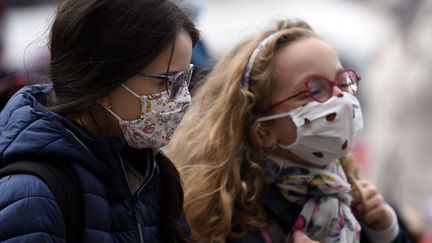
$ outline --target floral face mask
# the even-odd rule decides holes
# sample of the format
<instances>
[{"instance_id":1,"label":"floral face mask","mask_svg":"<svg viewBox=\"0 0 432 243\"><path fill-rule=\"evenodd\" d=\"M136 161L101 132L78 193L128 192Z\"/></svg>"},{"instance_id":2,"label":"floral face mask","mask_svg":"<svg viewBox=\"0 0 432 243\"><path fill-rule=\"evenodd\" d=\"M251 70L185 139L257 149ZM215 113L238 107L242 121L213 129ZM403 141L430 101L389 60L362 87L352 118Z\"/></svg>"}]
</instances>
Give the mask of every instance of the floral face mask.
<instances>
[{"instance_id":1,"label":"floral face mask","mask_svg":"<svg viewBox=\"0 0 432 243\"><path fill-rule=\"evenodd\" d=\"M184 83L173 100L168 91L165 91L147 96L143 95L141 96L136 93L126 86L122 84L121 86L141 101L141 113L139 118L134 120L128 121L121 119L115 112L108 108L106 108L111 114L119 120L119 124L126 142L133 148L159 148L168 144L191 102L191 97L186 83Z\"/></svg>"}]
</instances>

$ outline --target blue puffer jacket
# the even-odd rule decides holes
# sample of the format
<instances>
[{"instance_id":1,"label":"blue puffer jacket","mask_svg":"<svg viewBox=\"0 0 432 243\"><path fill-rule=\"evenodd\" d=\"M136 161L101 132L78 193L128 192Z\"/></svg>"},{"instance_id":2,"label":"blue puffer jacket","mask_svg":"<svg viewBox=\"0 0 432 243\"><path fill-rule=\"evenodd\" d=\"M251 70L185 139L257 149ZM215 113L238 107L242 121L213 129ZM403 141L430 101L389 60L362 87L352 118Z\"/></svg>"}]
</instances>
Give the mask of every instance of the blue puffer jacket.
<instances>
[{"instance_id":1,"label":"blue puffer jacket","mask_svg":"<svg viewBox=\"0 0 432 243\"><path fill-rule=\"evenodd\" d=\"M83 242L97 243L102 242L165 242L164 237L168 233L163 231L160 225L161 210L159 205L161 200L159 167L151 151L128 149L127 154L118 139L95 139L74 122L48 111L43 105L52 89L51 85L26 86L14 95L0 115L0 168L16 160L46 160L69 163L83 190L84 236ZM21 174L0 178L0 242L65 242L65 228L60 209L47 185L35 176ZM122 159L141 165L139 171L146 177L136 193L132 193L128 183Z\"/></svg>"}]
</instances>

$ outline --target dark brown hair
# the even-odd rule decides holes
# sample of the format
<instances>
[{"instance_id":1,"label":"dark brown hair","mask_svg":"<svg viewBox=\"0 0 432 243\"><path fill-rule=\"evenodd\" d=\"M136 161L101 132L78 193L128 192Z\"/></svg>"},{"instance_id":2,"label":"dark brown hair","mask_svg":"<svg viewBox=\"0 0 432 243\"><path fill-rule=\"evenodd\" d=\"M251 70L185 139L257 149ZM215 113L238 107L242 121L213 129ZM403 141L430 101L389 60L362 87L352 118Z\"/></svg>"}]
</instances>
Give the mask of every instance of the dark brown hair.
<instances>
[{"instance_id":1,"label":"dark brown hair","mask_svg":"<svg viewBox=\"0 0 432 243\"><path fill-rule=\"evenodd\" d=\"M67 0L59 8L51 30L50 43L51 54L50 75L53 85L55 96L51 109L59 114L64 116L79 115L89 112L96 106L98 99L107 95L152 62L162 51L174 42L180 30L185 29L189 34L194 44L198 40L199 34L194 25L182 9L171 1L165 0ZM159 159L162 183L161 218L161 225L169 242L180 242L185 241L180 232L178 219L182 209L183 195L177 170L168 159Z\"/></svg>"},{"instance_id":2,"label":"dark brown hair","mask_svg":"<svg viewBox=\"0 0 432 243\"><path fill-rule=\"evenodd\" d=\"M50 43L51 54L50 77L53 83L56 96L53 110L63 115L78 114L88 111L90 107L94 105L97 99L107 95L121 84L151 63L160 52L174 41L179 31L183 28L189 33L194 44L198 38L198 33L193 24L184 12L172 1L162 0L70 0L61 4L51 30Z\"/></svg>"}]
</instances>

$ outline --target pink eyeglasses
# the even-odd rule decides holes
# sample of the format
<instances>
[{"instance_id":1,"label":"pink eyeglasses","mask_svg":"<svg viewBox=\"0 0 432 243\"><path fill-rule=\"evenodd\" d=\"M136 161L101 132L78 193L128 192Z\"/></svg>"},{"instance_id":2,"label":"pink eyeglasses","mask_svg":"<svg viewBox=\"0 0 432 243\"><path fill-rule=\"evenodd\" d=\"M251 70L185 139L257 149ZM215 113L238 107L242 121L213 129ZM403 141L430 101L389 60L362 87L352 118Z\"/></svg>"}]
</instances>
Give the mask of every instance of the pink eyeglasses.
<instances>
[{"instance_id":1,"label":"pink eyeglasses","mask_svg":"<svg viewBox=\"0 0 432 243\"><path fill-rule=\"evenodd\" d=\"M333 96L333 90L334 86L336 86L343 91L351 93L356 95L358 85L361 78L354 69L345 69L339 73L334 81L328 79L324 77L317 75L311 76L306 79L304 89L287 98L286 98L271 105L270 108L273 108L299 95L300 94L305 93L316 101L323 103Z\"/></svg>"}]
</instances>

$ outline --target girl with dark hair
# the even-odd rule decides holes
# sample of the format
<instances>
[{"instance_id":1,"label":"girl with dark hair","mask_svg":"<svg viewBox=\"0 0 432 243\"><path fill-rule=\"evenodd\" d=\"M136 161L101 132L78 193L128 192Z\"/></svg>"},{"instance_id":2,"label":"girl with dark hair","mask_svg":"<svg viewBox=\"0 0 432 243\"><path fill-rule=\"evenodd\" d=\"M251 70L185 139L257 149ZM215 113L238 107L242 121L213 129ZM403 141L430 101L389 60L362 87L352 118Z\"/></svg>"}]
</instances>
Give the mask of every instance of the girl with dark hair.
<instances>
[{"instance_id":1,"label":"girl with dark hair","mask_svg":"<svg viewBox=\"0 0 432 243\"><path fill-rule=\"evenodd\" d=\"M198 38L198 32L185 13L174 2L167 0L71 0L61 3L51 29L50 44L51 55L50 74L52 84L27 86L13 96L0 115L0 168L22 160L30 160L36 163L54 163L67 169L72 175L80 191L79 201L82 205L82 242L184 242L185 237L179 221L182 209L183 194L178 173L174 166L158 149L168 143L190 102L188 87L193 67L190 63L192 47ZM60 205L45 182L38 177L26 174L15 174L0 177L0 241L17 242L65 242L68 231L60 209Z\"/></svg>"}]
</instances>

